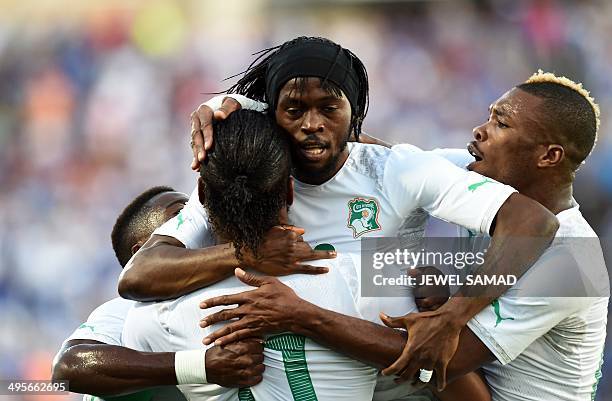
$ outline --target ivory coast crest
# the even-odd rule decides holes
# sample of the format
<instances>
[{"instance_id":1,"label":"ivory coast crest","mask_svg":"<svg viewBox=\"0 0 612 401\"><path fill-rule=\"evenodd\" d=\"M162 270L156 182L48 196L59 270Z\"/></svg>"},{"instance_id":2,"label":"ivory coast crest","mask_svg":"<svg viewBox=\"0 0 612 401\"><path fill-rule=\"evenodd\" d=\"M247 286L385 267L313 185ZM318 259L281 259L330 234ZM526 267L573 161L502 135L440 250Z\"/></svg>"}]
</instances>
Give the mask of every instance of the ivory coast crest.
<instances>
[{"instance_id":1,"label":"ivory coast crest","mask_svg":"<svg viewBox=\"0 0 612 401\"><path fill-rule=\"evenodd\" d=\"M349 211L348 218L348 223L347 227L352 228L353 232L353 237L356 238L368 232L380 230L381 228L378 218L379 210L379 205L375 198L364 198L356 197L348 202Z\"/></svg>"}]
</instances>

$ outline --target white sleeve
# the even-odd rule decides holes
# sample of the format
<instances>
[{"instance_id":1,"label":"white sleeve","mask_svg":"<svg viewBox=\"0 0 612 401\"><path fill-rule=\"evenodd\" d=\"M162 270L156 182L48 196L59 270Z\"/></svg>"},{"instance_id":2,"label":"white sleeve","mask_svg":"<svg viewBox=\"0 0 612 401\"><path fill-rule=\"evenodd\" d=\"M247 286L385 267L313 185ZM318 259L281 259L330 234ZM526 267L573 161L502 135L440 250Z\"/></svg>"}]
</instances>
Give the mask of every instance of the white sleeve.
<instances>
[{"instance_id":1,"label":"white sleeve","mask_svg":"<svg viewBox=\"0 0 612 401\"><path fill-rule=\"evenodd\" d=\"M188 201L179 214L165 223L154 231L152 235L159 235L172 237L184 244L187 249L196 249L210 246L215 244L214 236L208 222L208 214L200 202L197 185Z\"/></svg>"},{"instance_id":2,"label":"white sleeve","mask_svg":"<svg viewBox=\"0 0 612 401\"><path fill-rule=\"evenodd\" d=\"M95 309L90 315L85 323L81 324L65 341L78 340L92 340L97 341L111 345L122 345L121 337L126 317L128 312L135 302L121 298L114 298Z\"/></svg>"},{"instance_id":3,"label":"white sleeve","mask_svg":"<svg viewBox=\"0 0 612 401\"><path fill-rule=\"evenodd\" d=\"M596 298L584 297L584 289L581 278L582 272L572 255L563 251L547 251L529 271L503 296L484 309L468 322L468 326L503 365L509 363L519 355L533 342L565 319L575 315L589 306Z\"/></svg>"},{"instance_id":4,"label":"white sleeve","mask_svg":"<svg viewBox=\"0 0 612 401\"><path fill-rule=\"evenodd\" d=\"M268 106L266 103L253 100L242 95L234 94L224 94L213 97L203 104L210 107L213 111L219 109L222 105L224 99L229 97L237 101L241 106L241 108L255 111L262 112L266 111Z\"/></svg>"},{"instance_id":5,"label":"white sleeve","mask_svg":"<svg viewBox=\"0 0 612 401\"><path fill-rule=\"evenodd\" d=\"M394 203L401 213L409 214L416 207L420 207L439 219L459 225L478 233L488 233L498 211L510 195L517 191L514 188L473 172L469 172L455 166L447 160L432 152L422 151L410 145L397 145L392 148L385 170L385 185ZM417 205L412 203L415 198Z\"/></svg>"},{"instance_id":6,"label":"white sleeve","mask_svg":"<svg viewBox=\"0 0 612 401\"><path fill-rule=\"evenodd\" d=\"M444 158L458 167L465 169L467 166L469 164L475 160L473 156L466 149L450 148L437 148L431 151L431 152Z\"/></svg>"}]
</instances>

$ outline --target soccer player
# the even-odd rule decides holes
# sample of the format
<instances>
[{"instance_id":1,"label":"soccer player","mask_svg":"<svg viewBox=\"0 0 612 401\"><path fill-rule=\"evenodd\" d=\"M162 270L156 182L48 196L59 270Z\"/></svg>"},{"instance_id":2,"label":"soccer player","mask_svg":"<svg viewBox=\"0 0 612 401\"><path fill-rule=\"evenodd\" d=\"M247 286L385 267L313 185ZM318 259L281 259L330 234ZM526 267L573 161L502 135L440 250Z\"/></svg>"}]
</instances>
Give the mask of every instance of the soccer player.
<instances>
[{"instance_id":1,"label":"soccer player","mask_svg":"<svg viewBox=\"0 0 612 401\"><path fill-rule=\"evenodd\" d=\"M174 386L182 373L183 356L172 352L156 353L143 353L124 347L121 334L127 313L134 303L121 298L116 298L96 308L85 322L64 342L53 363L53 380L69 380L70 391L107 396L114 396L144 389L148 390L126 396L112 398L125 400L174 399L183 398ZM122 267L146 240L157 227L178 214L188 200L187 196L169 187L160 186L151 188L137 196L120 214L113 228L111 239L116 256ZM203 370L205 365L208 381L228 385L252 385L261 380L261 374L257 374L257 363L249 360L261 358L262 346L250 340L235 347L222 349L218 347L212 348L200 361ZM240 359L234 358L236 354L245 356ZM86 395L85 400L96 398ZM150 387L159 387L154 390Z\"/></svg>"},{"instance_id":2,"label":"soccer player","mask_svg":"<svg viewBox=\"0 0 612 401\"><path fill-rule=\"evenodd\" d=\"M452 378L483 366L494 401L542 400L585 401L594 399L603 356L609 295L609 280L601 248L595 233L582 216L572 196L572 185L576 171L593 149L599 124L599 108L582 86L549 73L539 72L498 99L491 107L488 122L474 129L474 140L468 147L473 157L467 168L509 184L538 201L558 217L560 224L554 243L512 289L475 316L461 332L458 350L449 365L448 374ZM208 338L206 342L221 338L221 344L246 336L260 335L289 329L368 363L388 365L402 353L406 340L399 332L324 310L303 301L273 277L257 277L239 270L238 275L243 282L260 287L246 296L238 295L205 300L204 307L238 304L237 308L206 317L205 326L227 319L239 318ZM418 365L411 366L404 354L386 374L401 373L410 379ZM381 316L390 327L410 327L412 317L392 318ZM278 294L270 303L270 294Z\"/></svg>"},{"instance_id":3,"label":"soccer player","mask_svg":"<svg viewBox=\"0 0 612 401\"><path fill-rule=\"evenodd\" d=\"M316 247L332 248L342 252L360 252L360 238L384 236L412 240L422 238L429 214L466 227L474 232L493 233L493 243L487 254L484 270L490 274L514 273L519 277L547 246L558 226L555 216L536 202L516 192L510 187L491 180L474 191L468 190L472 184L484 181L484 176L463 170L435 154L408 149L387 149L379 146L347 142L351 134L358 138L367 108L367 76L364 65L353 53L326 39L301 37L275 48L247 72L235 88L238 92L270 103L269 112L290 138L294 163L295 197L289 216L290 223L306 229L303 238ZM198 263L199 247L209 244L210 233L206 211L197 200L190 201L180 216L161 227L132 259L119 284L120 292L129 297L147 300L160 295L156 282L165 282L165 297L170 298L191 292L195 286L185 284L213 275L220 279L227 277L239 264L233 254L217 259L215 266ZM454 352L460 330L471 317L488 304L477 298L454 297L431 317L420 315L412 328L413 340L410 344L426 350L422 355L431 357L421 368L442 370ZM382 308L380 298L360 298L360 311L366 319L375 319ZM518 251L511 242L497 239L520 235L541 238ZM363 210L373 211L372 224L364 231L351 223L361 216ZM421 335L426 333L429 339L445 340L421 342ZM194 134L200 129L194 116ZM291 249L292 244L279 246Z\"/></svg>"},{"instance_id":4,"label":"soccer player","mask_svg":"<svg viewBox=\"0 0 612 401\"><path fill-rule=\"evenodd\" d=\"M209 213L209 218L214 236L232 244L238 257L246 250L255 253L269 228L287 223L288 217L287 209L293 199L293 186L290 176L291 163L288 141L268 116L249 110L240 110L225 120L216 123L216 142L199 179L199 196ZM373 368L330 350L303 337L287 333L266 339L264 380L250 389L239 390L212 385L178 386L188 399L231 400L335 400L371 401L378 371ZM194 349L202 346L202 337L210 332L199 328L199 321L203 316L199 306L201 299L206 296L240 292L249 289L233 276L178 299L156 303L140 303L130 310L125 325L123 336L126 345L144 351L178 351ZM315 262L329 267L329 272L323 276L303 275L290 275L280 279L303 297L338 312L359 317L357 304L357 270L350 257L339 256L336 260ZM194 355L203 354L203 351L191 351Z\"/></svg>"}]
</instances>

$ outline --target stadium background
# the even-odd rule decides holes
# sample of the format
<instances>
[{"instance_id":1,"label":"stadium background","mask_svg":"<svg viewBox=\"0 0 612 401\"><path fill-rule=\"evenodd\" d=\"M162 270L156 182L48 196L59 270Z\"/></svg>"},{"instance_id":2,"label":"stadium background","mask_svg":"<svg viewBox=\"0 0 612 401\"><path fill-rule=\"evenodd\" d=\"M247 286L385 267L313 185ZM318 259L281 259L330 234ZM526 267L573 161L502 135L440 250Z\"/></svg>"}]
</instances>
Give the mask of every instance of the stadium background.
<instances>
[{"instance_id":1,"label":"stadium background","mask_svg":"<svg viewBox=\"0 0 612 401\"><path fill-rule=\"evenodd\" d=\"M612 1L451 1L447 2L226 0L219 1L100 1L0 0L0 378L49 378L51 359L62 341L96 306L115 295L119 268L110 246L110 230L118 213L129 200L149 186L167 184L189 193L194 183L188 144L189 113L211 93L230 86L222 78L240 72L252 59L251 53L302 34L326 36L353 50L365 63L370 73L371 107L365 126L366 131L393 142L410 142L425 148L441 146L463 147L471 136L471 128L485 120L489 103L540 67L583 81L601 104L603 120L597 149L578 175L575 197L598 234L607 241L612 234L612 170L608 164L612 151L612 43ZM612 350L608 347L598 400L612 400ZM79 399L75 397L35 397L31 399Z\"/></svg>"}]
</instances>

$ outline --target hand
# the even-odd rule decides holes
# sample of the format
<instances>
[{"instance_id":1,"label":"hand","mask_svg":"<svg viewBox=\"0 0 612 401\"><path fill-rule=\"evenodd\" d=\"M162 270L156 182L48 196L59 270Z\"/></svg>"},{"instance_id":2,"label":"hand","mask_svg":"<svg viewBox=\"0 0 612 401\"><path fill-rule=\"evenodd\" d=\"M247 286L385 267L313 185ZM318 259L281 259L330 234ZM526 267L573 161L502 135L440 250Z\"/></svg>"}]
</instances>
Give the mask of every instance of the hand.
<instances>
[{"instance_id":1,"label":"hand","mask_svg":"<svg viewBox=\"0 0 612 401\"><path fill-rule=\"evenodd\" d=\"M451 311L447 308L442 308L435 311L408 314L402 317L391 318L381 312L380 318L387 326L395 328L406 328L408 332L408 340L401 355L393 364L382 371L383 375L400 375L398 382L414 380L420 369L433 370L437 381L438 390L442 391L446 386L446 369L458 346L459 335L463 325L458 323Z\"/></svg>"},{"instance_id":2,"label":"hand","mask_svg":"<svg viewBox=\"0 0 612 401\"><path fill-rule=\"evenodd\" d=\"M201 104L196 111L191 114L191 145L193 154L193 158L191 166L192 170L198 171L206 156L206 152L211 148L213 141L213 131L212 124L213 120L224 120L233 112L241 108L240 103L231 97L227 97L223 100L222 105L219 109L213 110L205 104Z\"/></svg>"},{"instance_id":3,"label":"hand","mask_svg":"<svg viewBox=\"0 0 612 401\"><path fill-rule=\"evenodd\" d=\"M239 305L235 308L226 309L210 315L200 321L200 327L203 328L219 322L237 319L211 334L203 340L203 344L209 344L214 341L216 345L222 345L250 337L260 337L264 334L270 334L291 331L296 310L300 310L300 303L304 301L297 296L293 290L273 277L258 277L237 267L235 274L239 280L248 285L258 287L257 289L231 295L226 295L208 299L201 302L200 308L205 309L222 305Z\"/></svg>"},{"instance_id":4,"label":"hand","mask_svg":"<svg viewBox=\"0 0 612 401\"><path fill-rule=\"evenodd\" d=\"M253 338L249 338L244 340L223 346L215 346L207 350L205 358L207 381L225 387L249 387L261 382L264 369L263 342L261 339Z\"/></svg>"},{"instance_id":5,"label":"hand","mask_svg":"<svg viewBox=\"0 0 612 401\"><path fill-rule=\"evenodd\" d=\"M321 259L330 259L336 257L336 251L313 250L309 244L303 240L302 235L305 231L301 228L293 226L284 225L271 228L266 234L262 243L258 251L258 257L256 257L250 252L244 252L241 262L245 266L267 275L276 276L280 276L298 273L309 274L320 274L328 272L328 268L323 266L315 266L302 264L302 262Z\"/></svg>"},{"instance_id":6,"label":"hand","mask_svg":"<svg viewBox=\"0 0 612 401\"><path fill-rule=\"evenodd\" d=\"M448 299L450 295L449 287L446 283L441 285L418 285L415 287L413 292L416 304L420 312L428 311L432 311L436 310L444 304ZM434 266L420 266L408 271L408 275L415 278L416 283L421 283L422 277L426 275L429 276L443 276L444 274Z\"/></svg>"}]
</instances>

